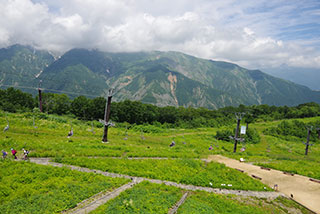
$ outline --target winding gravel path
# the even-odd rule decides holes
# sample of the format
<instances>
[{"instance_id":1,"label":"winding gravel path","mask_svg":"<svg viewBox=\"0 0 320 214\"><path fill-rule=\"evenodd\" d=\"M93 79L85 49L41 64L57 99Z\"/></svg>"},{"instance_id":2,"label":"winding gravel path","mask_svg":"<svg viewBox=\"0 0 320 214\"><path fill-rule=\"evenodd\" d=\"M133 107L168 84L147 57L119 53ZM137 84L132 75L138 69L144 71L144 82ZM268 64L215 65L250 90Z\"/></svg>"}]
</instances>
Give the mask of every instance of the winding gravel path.
<instances>
[{"instance_id":1,"label":"winding gravel path","mask_svg":"<svg viewBox=\"0 0 320 214\"><path fill-rule=\"evenodd\" d=\"M260 198L269 198L273 199L278 197L279 196L285 196L281 193L277 192L251 191L239 190L234 190L214 188L197 186L191 185L181 184L174 182L162 180L145 178L126 175L100 171L102 170L94 170L86 168L70 165L61 164L61 163L50 162L50 158L30 158L30 162L31 162L44 165L50 165L58 167L67 167L73 169L71 170L75 170L83 172L91 172L101 174L109 177L122 178L127 178L127 179L143 181L144 180L148 181L152 183L163 184L170 186L174 186L182 189L192 191L196 191L198 190L203 191L220 194L231 194L244 196L248 196Z\"/></svg>"},{"instance_id":2,"label":"winding gravel path","mask_svg":"<svg viewBox=\"0 0 320 214\"><path fill-rule=\"evenodd\" d=\"M250 176L255 176L261 179L261 182L273 188L276 183L278 186L278 191L282 193L311 210L317 213L320 213L320 183L313 182L307 177L295 174L285 174L281 171L272 169L264 169L258 166L246 163L219 155L213 155L208 157L208 161L214 161L225 164L228 167L234 168L242 171Z\"/></svg>"}]
</instances>

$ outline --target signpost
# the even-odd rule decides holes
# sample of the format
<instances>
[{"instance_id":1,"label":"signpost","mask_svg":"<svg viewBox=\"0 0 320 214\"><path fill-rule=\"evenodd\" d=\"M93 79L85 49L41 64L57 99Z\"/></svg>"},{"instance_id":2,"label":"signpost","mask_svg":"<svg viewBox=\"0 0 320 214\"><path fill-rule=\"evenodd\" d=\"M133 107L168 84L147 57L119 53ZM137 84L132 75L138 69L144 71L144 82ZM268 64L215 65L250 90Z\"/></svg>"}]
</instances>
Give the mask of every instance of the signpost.
<instances>
[{"instance_id":1,"label":"signpost","mask_svg":"<svg viewBox=\"0 0 320 214\"><path fill-rule=\"evenodd\" d=\"M246 126L241 126L240 134L246 134Z\"/></svg>"},{"instance_id":2,"label":"signpost","mask_svg":"<svg viewBox=\"0 0 320 214\"><path fill-rule=\"evenodd\" d=\"M245 140L243 138L239 138L238 136L239 130L240 122L242 118L245 113L241 112L241 113L239 112L237 113L235 113L235 114L237 121L237 126L234 138L233 136L229 136L230 138L235 140L234 146L234 150L233 152L235 153L237 148L237 144L239 140L241 142Z\"/></svg>"}]
</instances>

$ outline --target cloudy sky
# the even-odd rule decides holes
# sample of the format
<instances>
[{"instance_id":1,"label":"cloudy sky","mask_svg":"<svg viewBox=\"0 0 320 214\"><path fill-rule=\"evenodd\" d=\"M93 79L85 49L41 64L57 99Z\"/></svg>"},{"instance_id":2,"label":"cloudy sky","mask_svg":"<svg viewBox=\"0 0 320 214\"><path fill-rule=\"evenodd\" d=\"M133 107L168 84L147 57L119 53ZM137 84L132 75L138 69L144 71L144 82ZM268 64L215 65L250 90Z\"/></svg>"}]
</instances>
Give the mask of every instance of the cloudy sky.
<instances>
[{"instance_id":1,"label":"cloudy sky","mask_svg":"<svg viewBox=\"0 0 320 214\"><path fill-rule=\"evenodd\" d=\"M46 49L61 53L75 47L88 48L97 48L104 51L122 52L127 51L146 51L150 50L179 51L199 57L210 59L229 61L251 69L276 67L284 64L294 67L320 68L320 0L314 0L193 0L0 0L0 47L6 47L15 43L32 45L41 49Z\"/></svg>"}]
</instances>

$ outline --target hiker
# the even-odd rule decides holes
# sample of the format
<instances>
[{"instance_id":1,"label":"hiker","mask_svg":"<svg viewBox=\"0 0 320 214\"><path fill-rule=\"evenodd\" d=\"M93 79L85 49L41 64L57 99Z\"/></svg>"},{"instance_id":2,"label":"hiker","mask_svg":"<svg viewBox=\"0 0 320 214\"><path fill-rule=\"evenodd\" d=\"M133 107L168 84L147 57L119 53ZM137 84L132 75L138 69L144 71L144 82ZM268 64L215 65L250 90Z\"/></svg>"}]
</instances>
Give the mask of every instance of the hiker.
<instances>
[{"instance_id":1,"label":"hiker","mask_svg":"<svg viewBox=\"0 0 320 214\"><path fill-rule=\"evenodd\" d=\"M24 156L24 160L27 160L28 158L29 151L24 149L23 147L22 151L23 149Z\"/></svg>"},{"instance_id":2,"label":"hiker","mask_svg":"<svg viewBox=\"0 0 320 214\"><path fill-rule=\"evenodd\" d=\"M209 150L212 150L213 149L212 145L210 145Z\"/></svg>"},{"instance_id":3,"label":"hiker","mask_svg":"<svg viewBox=\"0 0 320 214\"><path fill-rule=\"evenodd\" d=\"M3 150L2 149L2 153L3 159L5 159L7 155L7 152Z\"/></svg>"},{"instance_id":4,"label":"hiker","mask_svg":"<svg viewBox=\"0 0 320 214\"><path fill-rule=\"evenodd\" d=\"M73 136L73 128L71 128L70 132L68 134L67 138L71 138L69 137Z\"/></svg>"},{"instance_id":5,"label":"hiker","mask_svg":"<svg viewBox=\"0 0 320 214\"><path fill-rule=\"evenodd\" d=\"M14 156L14 159L17 159L17 155L16 157L17 151L15 149L11 148L12 155Z\"/></svg>"},{"instance_id":6,"label":"hiker","mask_svg":"<svg viewBox=\"0 0 320 214\"><path fill-rule=\"evenodd\" d=\"M175 142L173 140L171 144L170 143L170 147L171 147L175 146Z\"/></svg>"}]
</instances>

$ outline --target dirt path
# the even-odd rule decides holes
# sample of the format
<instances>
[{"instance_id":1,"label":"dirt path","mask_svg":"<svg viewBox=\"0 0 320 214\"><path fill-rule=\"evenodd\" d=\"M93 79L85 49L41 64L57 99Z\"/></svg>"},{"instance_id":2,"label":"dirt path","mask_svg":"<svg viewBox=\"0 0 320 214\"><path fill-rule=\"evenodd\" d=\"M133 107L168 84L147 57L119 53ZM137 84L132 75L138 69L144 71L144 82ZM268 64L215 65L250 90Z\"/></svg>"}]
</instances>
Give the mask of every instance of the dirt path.
<instances>
[{"instance_id":1,"label":"dirt path","mask_svg":"<svg viewBox=\"0 0 320 214\"><path fill-rule=\"evenodd\" d=\"M263 179L260 181L273 188L276 183L278 186L278 191L283 193L289 197L293 196L293 199L316 213L320 213L320 183L310 181L308 177L297 175L296 174L293 176L285 174L280 171L271 169L270 171L268 170L262 169L258 166L253 165L245 163L219 155L213 155L208 157L208 161L216 161L220 163L224 163L226 166L242 170L250 176L254 175Z\"/></svg>"}]
</instances>

